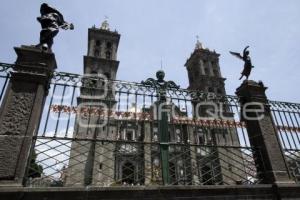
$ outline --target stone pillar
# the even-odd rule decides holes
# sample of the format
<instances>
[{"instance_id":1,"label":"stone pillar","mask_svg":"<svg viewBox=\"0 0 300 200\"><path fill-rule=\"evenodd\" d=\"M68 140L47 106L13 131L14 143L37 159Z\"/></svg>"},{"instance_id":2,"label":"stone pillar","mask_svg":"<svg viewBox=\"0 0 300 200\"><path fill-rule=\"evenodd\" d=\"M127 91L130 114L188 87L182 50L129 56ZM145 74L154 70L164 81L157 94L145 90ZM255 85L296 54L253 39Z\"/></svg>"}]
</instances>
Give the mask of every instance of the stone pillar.
<instances>
[{"instance_id":1,"label":"stone pillar","mask_svg":"<svg viewBox=\"0 0 300 200\"><path fill-rule=\"evenodd\" d=\"M144 129L144 141L142 142L146 143L144 145L144 173L145 183L143 183L147 186L155 183L154 182L152 175L153 168L152 165L153 165L152 162L153 158L151 148L151 142L153 142L151 136L151 125L149 122L145 121L144 123L143 121Z\"/></svg>"},{"instance_id":2,"label":"stone pillar","mask_svg":"<svg viewBox=\"0 0 300 200\"><path fill-rule=\"evenodd\" d=\"M0 111L0 185L4 186L13 185L17 186L23 184L24 177L32 144L32 139L37 133L42 112L49 86L52 73L56 67L55 54L43 52L35 47L22 46L15 48L17 56L16 64L12 73L10 81L7 87Z\"/></svg>"},{"instance_id":3,"label":"stone pillar","mask_svg":"<svg viewBox=\"0 0 300 200\"><path fill-rule=\"evenodd\" d=\"M267 102L267 97L265 93L266 88L261 81L259 83L249 80L251 81L244 81L241 86L237 88L236 93L240 99L242 115L242 119L246 124L248 134L251 146L255 148L259 148L261 152L255 151L255 159L259 175L262 180L262 183L269 183L267 184L292 182L289 174L287 165L277 132L276 127L272 118L271 112ZM257 111L253 111L254 108ZM252 119L248 118L251 117Z\"/></svg>"}]
</instances>

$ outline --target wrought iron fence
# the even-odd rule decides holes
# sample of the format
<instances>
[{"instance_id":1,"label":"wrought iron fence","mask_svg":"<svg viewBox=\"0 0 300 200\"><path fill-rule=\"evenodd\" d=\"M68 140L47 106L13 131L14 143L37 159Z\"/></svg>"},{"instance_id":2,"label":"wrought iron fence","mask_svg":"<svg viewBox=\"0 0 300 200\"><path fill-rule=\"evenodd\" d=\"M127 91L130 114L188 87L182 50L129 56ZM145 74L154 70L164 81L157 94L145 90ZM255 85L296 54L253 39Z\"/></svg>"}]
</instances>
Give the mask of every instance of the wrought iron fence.
<instances>
[{"instance_id":1,"label":"wrought iron fence","mask_svg":"<svg viewBox=\"0 0 300 200\"><path fill-rule=\"evenodd\" d=\"M0 104L1 106L3 96L5 91L6 91L6 88L8 84L8 82L10 78L10 73L12 70L12 65L4 63L0 63L0 84L2 87L0 89Z\"/></svg>"},{"instance_id":2,"label":"wrought iron fence","mask_svg":"<svg viewBox=\"0 0 300 200\"><path fill-rule=\"evenodd\" d=\"M287 163L289 167L290 174L293 176L295 181L299 183L300 181L300 104L284 102L274 101L269 101L271 111L275 125L278 131L278 136L283 148Z\"/></svg>"},{"instance_id":3,"label":"wrought iron fence","mask_svg":"<svg viewBox=\"0 0 300 200\"><path fill-rule=\"evenodd\" d=\"M87 185L102 186L113 186L154 185L163 185L162 170L160 162L160 147L159 143L152 143L116 140L80 140L56 138L47 139L37 138L35 149L38 158L35 163L42 167L42 176L38 177L36 168L29 167L29 179L27 183L30 186L83 186ZM257 174L253 158L253 153L251 148L242 147L195 145L170 144L169 153L169 163L170 185L190 185L251 184L258 183Z\"/></svg>"},{"instance_id":4,"label":"wrought iron fence","mask_svg":"<svg viewBox=\"0 0 300 200\"><path fill-rule=\"evenodd\" d=\"M105 79L105 77L89 76L59 72L54 72L48 96L46 100L38 133L34 138L34 144L28 166L25 185L30 187L53 186L84 186L89 185L102 186L161 185L165 184L178 185L255 184L260 182L255 162L260 150L251 147L245 125L239 118L240 106L237 97L176 88L169 88L164 91L165 99L164 105L160 107L161 92L159 88L139 83ZM287 146L288 142L299 145L299 105L293 103L293 111L277 106L281 103L270 101L271 109L275 116L273 116L292 172L296 178L299 171L299 146ZM0 73L3 86L1 92L0 101L5 90L13 66L1 64ZM161 134L160 113L166 113L166 127L168 142L162 142ZM295 116L286 122L277 122L279 116ZM166 147L165 151L161 150Z\"/></svg>"},{"instance_id":5,"label":"wrought iron fence","mask_svg":"<svg viewBox=\"0 0 300 200\"><path fill-rule=\"evenodd\" d=\"M162 174L167 172L168 184L173 185L204 185L227 184L252 184L259 183L253 153L259 149L254 149L250 146L245 125L239 121L239 109L238 99L233 96L220 96L182 89L166 89L166 102L163 108L168 115L166 124L169 138L167 153L167 157L162 157L162 144L159 131L159 97L158 88L137 83L113 80L104 80L98 77L89 77L66 73L55 73L53 79L42 118L38 135L35 137L34 158L28 172L27 186L80 186L89 185L108 186L121 185L125 186L134 185L159 185L166 184ZM199 101L208 102L214 102L218 108L215 116L210 116L195 117L195 108L194 103ZM210 103L201 106L201 111L209 109ZM167 162L168 169L164 172L163 162ZM101 88L106 85L106 92ZM41 170L37 174L37 169Z\"/></svg>"}]
</instances>

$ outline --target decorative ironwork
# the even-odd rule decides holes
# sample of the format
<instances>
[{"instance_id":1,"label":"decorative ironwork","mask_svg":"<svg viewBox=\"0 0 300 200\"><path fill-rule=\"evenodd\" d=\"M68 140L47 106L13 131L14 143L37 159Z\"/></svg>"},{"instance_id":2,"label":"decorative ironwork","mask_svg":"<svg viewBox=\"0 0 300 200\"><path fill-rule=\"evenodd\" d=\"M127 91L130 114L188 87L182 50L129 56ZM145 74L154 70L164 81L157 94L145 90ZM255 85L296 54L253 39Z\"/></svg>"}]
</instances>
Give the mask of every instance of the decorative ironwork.
<instances>
[{"instance_id":1,"label":"decorative ironwork","mask_svg":"<svg viewBox=\"0 0 300 200\"><path fill-rule=\"evenodd\" d=\"M161 86L154 87L150 84L132 83L116 80L101 80L113 86L114 98L116 102L113 109L109 107L105 109L96 105L77 105L75 99L80 97L82 88L97 88L92 85L88 85L83 81L92 81L96 78L56 72L53 78L49 96L47 100L39 134L36 138L36 144L37 160L39 165L43 166L45 176L64 186L92 184L105 185L146 185L177 184L182 185L223 184L250 184L258 183L253 155L253 148L249 146L248 137L243 123L239 122L237 113L239 109L238 99L234 96L222 96L168 86L163 94L166 98L160 98ZM193 116L193 103L195 101L212 101L226 105L226 109L232 113L230 119L198 119ZM164 128L168 135L166 142L159 136L161 121L156 117L155 106L162 102L166 103L166 108L172 108L176 114L169 116L167 110L164 121ZM109 125L77 130L76 124L81 115L90 127L105 121ZM91 166L84 176L76 176L77 170L84 171L85 166ZM163 172L168 175L166 180L163 179ZM163 167L163 162L167 163L169 167ZM184 172L178 167L184 165ZM34 185L34 179L27 183ZM241 163L232 167L232 163ZM162 152L166 153L163 158ZM100 182L97 178L102 177Z\"/></svg>"},{"instance_id":2,"label":"decorative ironwork","mask_svg":"<svg viewBox=\"0 0 300 200\"><path fill-rule=\"evenodd\" d=\"M10 72L14 70L13 69L14 65L5 63L0 63L0 85L2 85L2 87L0 87L0 104L1 106L3 95L4 97L4 93L6 89L9 79L11 76Z\"/></svg>"},{"instance_id":3,"label":"decorative ironwork","mask_svg":"<svg viewBox=\"0 0 300 200\"><path fill-rule=\"evenodd\" d=\"M153 81L139 83L116 80L103 80L99 78L61 72L54 72L48 96L46 100L38 135L34 137L34 145L31 158L36 162L28 167L25 183L30 187L57 186L85 186L91 184L101 186L161 185L166 184L175 185L256 184L260 182L255 164L255 155L259 155L260 149L251 147L245 125L239 120L240 105L236 96L224 96L179 88L170 82L163 87L151 85ZM291 174L299 181L299 127L300 105L293 103L269 101L275 125L285 153ZM209 118L203 116L195 117L195 102L213 102L217 104L216 116ZM1 99L14 65L0 64L0 72L2 88L1 93ZM98 85L108 85L111 96L98 96L92 99L96 92L101 91ZM164 101L166 111L162 117L164 124L157 117L156 107ZM160 137L161 130L168 134L166 138ZM82 90L88 91L85 100L83 96ZM163 173L167 174L167 180L163 180ZM167 154L162 161L162 152ZM163 168L163 160L168 167ZM81 122L84 128L80 128L79 122ZM108 107L102 106L104 101ZM87 102L88 97L93 100Z\"/></svg>"},{"instance_id":4,"label":"decorative ironwork","mask_svg":"<svg viewBox=\"0 0 300 200\"><path fill-rule=\"evenodd\" d=\"M162 175L164 184L166 185L170 184L169 163L169 153L168 151L169 147L168 143L171 141L169 141L168 128L168 117L166 112L162 112L161 110L167 108L166 104L165 106L167 95L167 89L179 89L179 86L177 85L172 81L165 81L164 79L165 75L164 71L160 70L156 72L157 81L152 78L148 78L145 82L143 80L141 84L145 85L156 88L157 92L159 95L158 102L159 108L157 109L158 113L157 112L158 126L160 142L160 150L162 166Z\"/></svg>"},{"instance_id":5,"label":"decorative ironwork","mask_svg":"<svg viewBox=\"0 0 300 200\"><path fill-rule=\"evenodd\" d=\"M175 143L170 143L168 161L170 166L168 169L170 176L169 185L225 185L248 184L258 184L257 174L253 156L253 149L245 147L232 147L201 145L187 145ZM153 142L149 143L124 140L116 140L112 141L104 140L95 140L95 157L103 159L96 159L93 164L94 170L92 176L84 177L92 179L92 184L100 186L132 186L143 185L147 186L156 185L162 185L161 170L160 159L156 160L160 155L160 145ZM84 180L81 174L85 172L79 169L88 163L88 157L82 155L90 154L90 147L93 140L64 138L59 137L55 138L51 137L37 137L35 148L38 158L36 164L42 168L42 175L38 177L28 179L27 185L33 187L58 186L69 186L84 185ZM28 177L32 177L32 174L28 174ZM36 171L31 170L32 173Z\"/></svg>"},{"instance_id":6,"label":"decorative ironwork","mask_svg":"<svg viewBox=\"0 0 300 200\"><path fill-rule=\"evenodd\" d=\"M269 104L275 125L278 131L278 136L281 142L282 147L284 151L287 163L289 167L290 173L294 178L295 182L300 182L300 104L294 103L275 101L269 101Z\"/></svg>"},{"instance_id":7,"label":"decorative ironwork","mask_svg":"<svg viewBox=\"0 0 300 200\"><path fill-rule=\"evenodd\" d=\"M160 88L168 89L172 88L179 89L180 87L180 86L175 84L175 82L171 81L166 81L164 80L165 74L165 72L161 70L159 70L156 74L157 80L153 79L154 78L149 78L145 81L140 82L144 85L145 85L159 89Z\"/></svg>"}]
</instances>

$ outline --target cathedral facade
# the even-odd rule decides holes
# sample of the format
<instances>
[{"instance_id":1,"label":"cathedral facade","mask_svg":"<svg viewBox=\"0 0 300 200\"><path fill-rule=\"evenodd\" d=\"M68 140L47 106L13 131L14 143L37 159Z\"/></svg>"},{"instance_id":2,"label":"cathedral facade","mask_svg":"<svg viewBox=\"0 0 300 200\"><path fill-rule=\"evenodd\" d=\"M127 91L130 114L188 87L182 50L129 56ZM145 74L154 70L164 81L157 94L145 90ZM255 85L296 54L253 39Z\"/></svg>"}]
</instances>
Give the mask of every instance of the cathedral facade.
<instances>
[{"instance_id":1,"label":"cathedral facade","mask_svg":"<svg viewBox=\"0 0 300 200\"><path fill-rule=\"evenodd\" d=\"M158 185L162 183L162 171L161 167L162 159L160 153L160 137L158 123L154 120L150 121L126 120L119 118L110 119L102 126L96 126L103 123L104 118L94 116L84 117L77 115L75 125L71 149L69 164L65 171L64 186L83 186L88 185L101 186L124 185ZM193 185L236 184L241 180L247 180L240 150L236 148L227 149L223 146L240 146L238 132L235 128L221 127L208 127L174 123L168 122L169 146L168 163L169 183L173 185ZM100 28L93 27L88 30L88 49L87 54L84 58L84 74L91 76L96 75L108 80L116 80L119 63L117 56L120 34L110 30L106 20ZM187 71L189 82L188 90L195 90L207 93L212 93L222 96L226 95L225 87L219 64L219 54L204 47L198 40L195 49L185 64ZM118 99L112 85L108 85L104 82L95 81L93 90L82 86L77 102L78 105L100 107L104 105L112 112L116 112ZM153 105L145 106L139 111L134 103L128 107L136 113L153 112L158 101L152 101ZM174 104L176 116L187 117L187 111ZM226 107L222 114L234 119L234 114ZM199 112L201 117L205 117L205 112L208 108L204 107Z\"/></svg>"}]
</instances>

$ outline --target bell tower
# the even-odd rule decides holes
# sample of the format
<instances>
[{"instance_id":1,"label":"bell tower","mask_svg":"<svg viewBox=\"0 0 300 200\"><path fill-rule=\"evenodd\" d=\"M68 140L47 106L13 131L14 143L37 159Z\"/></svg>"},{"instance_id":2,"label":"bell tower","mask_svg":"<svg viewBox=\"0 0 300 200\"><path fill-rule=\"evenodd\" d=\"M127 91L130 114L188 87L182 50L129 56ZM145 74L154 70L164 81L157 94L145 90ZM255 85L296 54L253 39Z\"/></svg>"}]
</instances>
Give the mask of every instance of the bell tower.
<instances>
[{"instance_id":1,"label":"bell tower","mask_svg":"<svg viewBox=\"0 0 300 200\"><path fill-rule=\"evenodd\" d=\"M211 172L219 175L212 176L210 175L201 177L205 180L211 180L210 185L220 181L235 183L229 177L234 177L238 179L246 176L243 171L237 172L233 172L229 169L229 165L223 163L230 163L232 160L243 157L239 149L232 149L233 154L229 156L227 150L219 148L216 146L227 145L234 145L239 146L239 140L238 133L235 128L226 127L216 127L212 126L206 127L201 125L195 127L194 135L198 140L199 144L206 144L211 145L211 153L197 159L204 160L205 157L214 161L215 162L210 164L206 163L201 163L203 172L201 173L208 174ZM185 64L188 73L189 85L188 89L201 91L205 93L213 93L222 96L226 95L225 86L225 78L222 77L219 64L219 58L220 54L203 47L198 38L196 44L194 51L187 60ZM220 102L207 100L197 99L196 100L192 102L194 110L194 117L200 120L210 118L210 119L223 120L223 116L227 116L226 120L230 119L234 121L234 114L230 109L230 105ZM215 111L218 115L210 115L211 111ZM242 169L241 164L237 168ZM238 161L238 163L242 163L242 161Z\"/></svg>"},{"instance_id":2,"label":"bell tower","mask_svg":"<svg viewBox=\"0 0 300 200\"><path fill-rule=\"evenodd\" d=\"M75 158L70 160L67 174L66 185L77 185L81 186L92 185L110 185L114 180L114 158L114 151L115 147L113 143L94 142L97 139L115 140L117 132L116 122L109 121L109 115L96 115L90 114L86 115L79 113L76 117L73 136L79 138L84 138L88 140L72 142L70 157ZM87 54L84 58L84 74L88 81L84 81L80 89L80 95L77 99L78 108L94 109L103 110L107 113L114 110L116 102L111 81L105 81L102 79L116 79L119 62L117 59L117 52L120 36L116 31L110 31L108 23L106 19L102 24L100 28L93 27L88 30L88 49ZM108 152L104 155L99 155L99 152L104 152ZM81 159L75 159L79 154Z\"/></svg>"},{"instance_id":3,"label":"bell tower","mask_svg":"<svg viewBox=\"0 0 300 200\"><path fill-rule=\"evenodd\" d=\"M104 75L109 79L116 79L117 70L118 70L119 61L117 61L117 52L120 38L120 34L116 31L111 31L108 23L106 19L102 24L100 28L97 28L94 26L88 30L88 47L87 56L84 56L84 74L100 74Z\"/></svg>"},{"instance_id":4,"label":"bell tower","mask_svg":"<svg viewBox=\"0 0 300 200\"><path fill-rule=\"evenodd\" d=\"M185 66L188 72L189 84L188 89L195 90L199 90L205 92L212 92L216 94L222 95L226 94L225 88L225 84L224 82L226 79L222 77L219 64L219 58L220 54L203 47L203 45L199 41L198 38L194 50L190 57L186 60Z\"/></svg>"}]
</instances>

